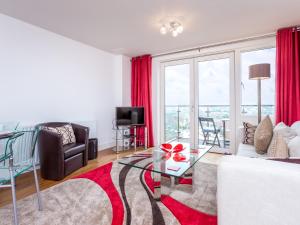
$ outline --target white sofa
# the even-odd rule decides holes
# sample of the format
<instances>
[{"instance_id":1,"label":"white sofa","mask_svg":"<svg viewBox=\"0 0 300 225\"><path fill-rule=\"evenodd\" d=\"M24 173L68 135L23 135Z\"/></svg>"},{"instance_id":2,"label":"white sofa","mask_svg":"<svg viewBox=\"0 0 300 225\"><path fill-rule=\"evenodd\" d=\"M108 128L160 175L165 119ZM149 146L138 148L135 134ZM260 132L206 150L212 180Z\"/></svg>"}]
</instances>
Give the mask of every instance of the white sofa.
<instances>
[{"instance_id":1,"label":"white sofa","mask_svg":"<svg viewBox=\"0 0 300 225\"><path fill-rule=\"evenodd\" d=\"M292 151L290 155L292 157L300 157L300 121L296 121L293 125L289 127L284 124L285 123L280 123L275 126L274 130L279 131L281 130L283 135L286 135L285 138L289 149L292 148ZM268 154L257 154L253 145L243 144L242 142L242 138L244 135L244 128L240 126L239 130L240 142L238 149L236 153L238 156L242 156L256 158L266 158ZM297 150L297 149L299 145L299 150ZM293 136L292 138L290 137Z\"/></svg>"},{"instance_id":2,"label":"white sofa","mask_svg":"<svg viewBox=\"0 0 300 225\"><path fill-rule=\"evenodd\" d=\"M240 156L250 157L255 158L266 157L266 154L263 155L259 154L256 153L255 148L253 145L245 144L242 143L242 139L244 135L244 129L245 128L241 127L239 129L239 137L240 143L237 151L236 154Z\"/></svg>"},{"instance_id":3,"label":"white sofa","mask_svg":"<svg viewBox=\"0 0 300 225\"><path fill-rule=\"evenodd\" d=\"M267 156L267 154L260 154L256 153L255 148L253 145L246 144L240 143L238 148L237 155L240 156L255 158L266 158Z\"/></svg>"},{"instance_id":4,"label":"white sofa","mask_svg":"<svg viewBox=\"0 0 300 225\"><path fill-rule=\"evenodd\" d=\"M218 189L217 193L218 209L218 225L300 225L300 164L287 163L261 159L236 156L224 156L218 167Z\"/></svg>"}]
</instances>

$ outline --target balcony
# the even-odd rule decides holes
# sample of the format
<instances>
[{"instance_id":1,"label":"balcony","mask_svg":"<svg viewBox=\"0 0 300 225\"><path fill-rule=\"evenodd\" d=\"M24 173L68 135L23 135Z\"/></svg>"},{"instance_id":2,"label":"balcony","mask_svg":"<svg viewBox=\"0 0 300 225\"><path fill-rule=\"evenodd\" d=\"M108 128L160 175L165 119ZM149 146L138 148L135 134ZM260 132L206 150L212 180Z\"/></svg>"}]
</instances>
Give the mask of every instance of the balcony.
<instances>
[{"instance_id":1,"label":"balcony","mask_svg":"<svg viewBox=\"0 0 300 225\"><path fill-rule=\"evenodd\" d=\"M186 105L165 105L165 141L174 141L189 142L190 136L190 106ZM208 117L213 118L217 129L221 129L218 135L221 143L221 147L227 147L230 145L229 136L230 132L229 127L230 120L229 119L229 113L230 109L229 105L200 105L198 110L199 116L204 117ZM249 122L254 124L257 123L257 105L241 105L241 120ZM262 115L274 115L274 105L262 105ZM199 132L198 143L201 144L204 139L203 134L198 122L196 126Z\"/></svg>"}]
</instances>

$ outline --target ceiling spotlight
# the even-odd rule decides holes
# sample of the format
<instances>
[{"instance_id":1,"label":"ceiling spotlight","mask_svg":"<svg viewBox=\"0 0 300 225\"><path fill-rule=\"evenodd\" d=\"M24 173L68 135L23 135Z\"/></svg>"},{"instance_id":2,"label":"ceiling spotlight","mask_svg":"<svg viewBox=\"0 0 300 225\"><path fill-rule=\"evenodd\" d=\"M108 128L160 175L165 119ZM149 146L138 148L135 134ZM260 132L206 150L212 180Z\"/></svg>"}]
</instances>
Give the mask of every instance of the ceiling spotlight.
<instances>
[{"instance_id":1,"label":"ceiling spotlight","mask_svg":"<svg viewBox=\"0 0 300 225\"><path fill-rule=\"evenodd\" d=\"M160 29L160 33L164 35L167 33L167 29L166 26L163 25Z\"/></svg>"},{"instance_id":2,"label":"ceiling spotlight","mask_svg":"<svg viewBox=\"0 0 300 225\"><path fill-rule=\"evenodd\" d=\"M174 37L176 37L183 32L183 27L180 22L175 21L171 21L167 23L162 25L160 29L160 33L163 35L164 35L169 32Z\"/></svg>"},{"instance_id":3,"label":"ceiling spotlight","mask_svg":"<svg viewBox=\"0 0 300 225\"><path fill-rule=\"evenodd\" d=\"M183 26L181 25L179 25L176 29L178 33L182 33L183 31Z\"/></svg>"},{"instance_id":4,"label":"ceiling spotlight","mask_svg":"<svg viewBox=\"0 0 300 225\"><path fill-rule=\"evenodd\" d=\"M174 37L178 36L178 31L177 30L173 30L172 33L173 38Z\"/></svg>"}]
</instances>

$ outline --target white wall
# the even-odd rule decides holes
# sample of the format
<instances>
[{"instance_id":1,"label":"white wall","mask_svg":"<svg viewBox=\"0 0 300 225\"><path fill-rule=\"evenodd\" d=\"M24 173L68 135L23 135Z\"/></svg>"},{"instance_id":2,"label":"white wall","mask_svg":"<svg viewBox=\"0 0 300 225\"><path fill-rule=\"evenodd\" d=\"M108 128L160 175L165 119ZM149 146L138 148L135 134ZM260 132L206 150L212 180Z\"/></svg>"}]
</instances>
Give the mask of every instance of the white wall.
<instances>
[{"instance_id":1,"label":"white wall","mask_svg":"<svg viewBox=\"0 0 300 225\"><path fill-rule=\"evenodd\" d=\"M110 147L113 143L111 127L114 116L114 106L122 104L122 88L123 58L103 51L69 39L4 15L0 14L0 94L1 98L0 105L0 122L17 121L24 123L34 123L48 121L97 121L97 136L99 140L100 148Z\"/></svg>"}]
</instances>

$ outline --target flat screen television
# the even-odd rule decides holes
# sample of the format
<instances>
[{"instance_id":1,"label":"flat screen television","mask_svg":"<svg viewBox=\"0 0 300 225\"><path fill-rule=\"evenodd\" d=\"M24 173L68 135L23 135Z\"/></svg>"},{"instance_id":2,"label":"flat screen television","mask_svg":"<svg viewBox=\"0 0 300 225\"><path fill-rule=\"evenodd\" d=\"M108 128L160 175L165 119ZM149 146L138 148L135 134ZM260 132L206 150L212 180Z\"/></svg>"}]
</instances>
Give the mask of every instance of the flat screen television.
<instances>
[{"instance_id":1,"label":"flat screen television","mask_svg":"<svg viewBox=\"0 0 300 225\"><path fill-rule=\"evenodd\" d=\"M117 126L136 125L144 125L144 107L116 107L116 124Z\"/></svg>"}]
</instances>

